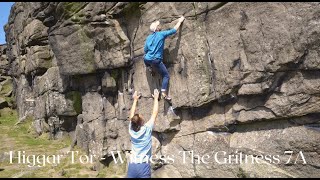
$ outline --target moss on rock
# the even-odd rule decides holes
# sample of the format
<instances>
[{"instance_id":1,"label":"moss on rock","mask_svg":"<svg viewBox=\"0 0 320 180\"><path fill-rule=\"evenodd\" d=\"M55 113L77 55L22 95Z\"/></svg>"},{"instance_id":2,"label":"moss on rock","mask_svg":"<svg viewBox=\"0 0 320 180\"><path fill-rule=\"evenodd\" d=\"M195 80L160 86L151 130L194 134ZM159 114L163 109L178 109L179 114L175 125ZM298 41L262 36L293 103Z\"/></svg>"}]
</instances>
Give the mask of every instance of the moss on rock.
<instances>
[{"instance_id":1,"label":"moss on rock","mask_svg":"<svg viewBox=\"0 0 320 180\"><path fill-rule=\"evenodd\" d=\"M66 98L71 100L73 103L73 107L77 114L81 114L82 112L82 98L80 92L76 91L71 91L66 94Z\"/></svg>"},{"instance_id":2,"label":"moss on rock","mask_svg":"<svg viewBox=\"0 0 320 180\"><path fill-rule=\"evenodd\" d=\"M83 7L88 3L82 2L62 2L63 9L65 13L65 19L68 19L69 18L82 9L83 9Z\"/></svg>"}]
</instances>

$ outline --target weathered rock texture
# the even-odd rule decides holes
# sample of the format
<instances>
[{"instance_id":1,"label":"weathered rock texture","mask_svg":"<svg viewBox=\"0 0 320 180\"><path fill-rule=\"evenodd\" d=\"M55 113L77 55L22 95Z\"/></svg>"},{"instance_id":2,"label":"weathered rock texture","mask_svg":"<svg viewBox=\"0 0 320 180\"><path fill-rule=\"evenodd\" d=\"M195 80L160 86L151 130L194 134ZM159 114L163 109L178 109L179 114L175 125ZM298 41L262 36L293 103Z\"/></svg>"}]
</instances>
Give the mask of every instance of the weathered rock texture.
<instances>
[{"instance_id":1,"label":"weathered rock texture","mask_svg":"<svg viewBox=\"0 0 320 180\"><path fill-rule=\"evenodd\" d=\"M117 150L130 151L127 116L132 102L131 95L134 90L141 91L143 96L139 102L137 111L147 118L151 115L152 99L151 94L154 88L160 88L161 79L159 75L152 77L146 70L143 63L143 48L145 39L149 32L149 23L160 19L164 29L173 27L181 15L187 17L178 33L168 38L165 45L164 60L171 76L169 94L173 97L172 106L160 100L160 112L155 126L154 153L166 157L174 155L174 163L163 161L154 166L157 176L177 177L320 177L320 132L319 128L320 112L320 24L320 3L283 3L277 2L235 3L204 2L188 3L138 3L94 2L90 3L60 2L19 2L14 4L8 23L5 27L7 42L7 54L10 64L10 74L13 80L19 116L33 115L38 133L50 131L54 139L66 133L73 133L77 144L89 153L110 158L110 152ZM265 158L259 163L240 163L233 158L223 164L223 157L235 156L241 152L244 155L271 157L272 162ZM203 159L211 163L197 163L199 159L195 156L192 163L188 152L184 163L181 151L193 151L194 155L207 156L211 156ZM284 151L293 151L292 163L286 164L289 158ZM219 164L213 157L218 152ZM307 162L303 164L300 151Z\"/></svg>"},{"instance_id":2,"label":"weathered rock texture","mask_svg":"<svg viewBox=\"0 0 320 180\"><path fill-rule=\"evenodd\" d=\"M6 55L6 49L7 49L6 45L0 45L0 109L7 107L9 107L14 108L13 95L12 90L13 92L12 83L12 79L9 75L8 72L10 67L7 56Z\"/></svg>"}]
</instances>

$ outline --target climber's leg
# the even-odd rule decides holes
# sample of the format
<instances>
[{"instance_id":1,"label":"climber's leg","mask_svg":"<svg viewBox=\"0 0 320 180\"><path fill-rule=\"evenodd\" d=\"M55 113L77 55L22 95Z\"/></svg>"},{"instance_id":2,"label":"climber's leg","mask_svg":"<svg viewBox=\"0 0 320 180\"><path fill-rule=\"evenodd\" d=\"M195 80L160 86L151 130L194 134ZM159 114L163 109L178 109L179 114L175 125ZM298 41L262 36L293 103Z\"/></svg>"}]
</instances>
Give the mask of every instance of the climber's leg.
<instances>
[{"instance_id":1,"label":"climber's leg","mask_svg":"<svg viewBox=\"0 0 320 180\"><path fill-rule=\"evenodd\" d=\"M146 67L150 67L151 66L151 62L147 60L144 59L144 65L145 63Z\"/></svg>"},{"instance_id":2,"label":"climber's leg","mask_svg":"<svg viewBox=\"0 0 320 180\"><path fill-rule=\"evenodd\" d=\"M152 61L144 60L144 64L146 65L146 69L150 72L153 77L154 75L152 67Z\"/></svg>"},{"instance_id":3,"label":"climber's leg","mask_svg":"<svg viewBox=\"0 0 320 180\"><path fill-rule=\"evenodd\" d=\"M155 65L157 68L162 77L162 85L161 89L162 95L166 100L171 100L170 96L169 98L168 96L166 92L167 92L168 88L168 86L170 78L169 74L167 69L161 60L153 60Z\"/></svg>"}]
</instances>

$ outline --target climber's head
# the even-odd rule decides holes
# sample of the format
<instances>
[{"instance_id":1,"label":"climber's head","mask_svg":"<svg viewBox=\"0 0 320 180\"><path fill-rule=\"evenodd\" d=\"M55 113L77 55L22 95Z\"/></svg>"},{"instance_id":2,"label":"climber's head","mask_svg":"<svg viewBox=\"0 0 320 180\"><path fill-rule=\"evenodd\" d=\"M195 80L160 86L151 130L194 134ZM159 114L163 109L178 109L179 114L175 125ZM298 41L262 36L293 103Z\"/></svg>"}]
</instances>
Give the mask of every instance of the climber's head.
<instances>
[{"instance_id":1,"label":"climber's head","mask_svg":"<svg viewBox=\"0 0 320 180\"><path fill-rule=\"evenodd\" d=\"M137 114L135 114L131 119L131 128L136 132L138 132L139 131L141 126L143 126L144 122L144 120L142 116L143 115Z\"/></svg>"},{"instance_id":2,"label":"climber's head","mask_svg":"<svg viewBox=\"0 0 320 180\"><path fill-rule=\"evenodd\" d=\"M160 21L156 21L154 22L150 25L150 31L154 32L162 30L161 29Z\"/></svg>"}]
</instances>

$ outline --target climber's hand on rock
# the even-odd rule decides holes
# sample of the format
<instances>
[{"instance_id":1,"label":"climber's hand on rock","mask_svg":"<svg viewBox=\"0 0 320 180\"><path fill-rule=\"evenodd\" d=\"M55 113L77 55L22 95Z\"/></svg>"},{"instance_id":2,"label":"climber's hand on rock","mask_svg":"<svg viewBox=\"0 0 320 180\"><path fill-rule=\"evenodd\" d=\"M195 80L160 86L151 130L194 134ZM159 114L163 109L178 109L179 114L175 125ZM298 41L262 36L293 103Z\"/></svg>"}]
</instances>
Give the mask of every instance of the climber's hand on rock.
<instances>
[{"instance_id":1,"label":"climber's hand on rock","mask_svg":"<svg viewBox=\"0 0 320 180\"><path fill-rule=\"evenodd\" d=\"M179 19L179 21L180 23L184 21L185 17L183 16L182 15Z\"/></svg>"},{"instance_id":2,"label":"climber's hand on rock","mask_svg":"<svg viewBox=\"0 0 320 180\"><path fill-rule=\"evenodd\" d=\"M151 96L155 99L158 99L159 97L159 93L158 89L154 89L154 94Z\"/></svg>"},{"instance_id":3,"label":"climber's hand on rock","mask_svg":"<svg viewBox=\"0 0 320 180\"><path fill-rule=\"evenodd\" d=\"M140 98L141 94L140 92L139 95L137 91L135 91L132 97L133 97L134 100L138 100Z\"/></svg>"}]
</instances>

